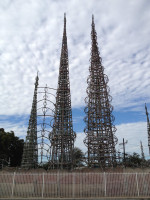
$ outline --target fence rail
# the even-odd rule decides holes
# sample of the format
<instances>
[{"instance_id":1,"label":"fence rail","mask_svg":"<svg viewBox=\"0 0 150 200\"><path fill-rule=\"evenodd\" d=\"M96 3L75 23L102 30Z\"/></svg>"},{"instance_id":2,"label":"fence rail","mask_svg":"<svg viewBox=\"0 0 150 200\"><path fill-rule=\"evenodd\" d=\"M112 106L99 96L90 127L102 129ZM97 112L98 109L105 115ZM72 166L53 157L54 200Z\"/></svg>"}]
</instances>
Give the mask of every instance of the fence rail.
<instances>
[{"instance_id":1,"label":"fence rail","mask_svg":"<svg viewBox=\"0 0 150 200\"><path fill-rule=\"evenodd\" d=\"M89 198L112 197L150 197L150 174L146 173L61 173L52 173L30 174L15 173L9 174L0 174L0 198Z\"/></svg>"}]
</instances>

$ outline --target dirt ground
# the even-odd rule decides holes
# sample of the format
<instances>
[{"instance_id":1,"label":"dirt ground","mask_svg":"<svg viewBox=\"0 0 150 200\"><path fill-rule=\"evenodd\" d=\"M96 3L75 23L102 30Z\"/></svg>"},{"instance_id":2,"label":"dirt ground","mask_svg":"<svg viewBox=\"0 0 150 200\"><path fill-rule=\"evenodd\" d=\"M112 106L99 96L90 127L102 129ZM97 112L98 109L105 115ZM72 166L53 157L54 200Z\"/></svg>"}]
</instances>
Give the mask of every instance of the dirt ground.
<instances>
[{"instance_id":1,"label":"dirt ground","mask_svg":"<svg viewBox=\"0 0 150 200\"><path fill-rule=\"evenodd\" d=\"M84 168L76 169L71 171L63 170L61 170L61 174L62 173L71 172L76 172L93 173L104 173L102 172L111 173L150 173L150 168L127 168L121 167L105 169L105 170L97 168L93 169L87 168L86 167ZM7 167L2 170L0 170L0 174L3 173L10 173L14 172L19 173L56 173L60 170L45 170L41 168L37 169L31 169L27 170L29 169L12 168L7 168Z\"/></svg>"}]
</instances>

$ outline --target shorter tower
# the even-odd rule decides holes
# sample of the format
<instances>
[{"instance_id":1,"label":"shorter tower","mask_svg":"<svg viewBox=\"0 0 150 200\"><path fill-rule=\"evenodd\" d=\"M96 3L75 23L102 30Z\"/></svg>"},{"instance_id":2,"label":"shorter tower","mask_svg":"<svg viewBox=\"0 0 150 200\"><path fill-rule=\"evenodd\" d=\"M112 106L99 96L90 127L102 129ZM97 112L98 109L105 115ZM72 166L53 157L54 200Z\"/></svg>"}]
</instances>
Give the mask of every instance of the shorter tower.
<instances>
[{"instance_id":1,"label":"shorter tower","mask_svg":"<svg viewBox=\"0 0 150 200\"><path fill-rule=\"evenodd\" d=\"M116 163L116 154L115 145L117 140L114 134L115 134L116 129L113 124L114 118L112 114L113 108L111 105L112 98L109 94L109 88L107 85L108 81L108 77L104 73L104 68L102 65L102 60L98 49L97 38L94 21L94 15L92 18L92 25L91 37L92 43L90 65L90 69L89 67L90 74L87 80L88 85L87 90L87 96L85 100L87 105L85 109L86 116L85 119L86 126L85 130L86 136L84 142L88 149L88 167L100 167L102 168L114 166Z\"/></svg>"},{"instance_id":2,"label":"shorter tower","mask_svg":"<svg viewBox=\"0 0 150 200\"><path fill-rule=\"evenodd\" d=\"M36 168L38 165L38 153L37 136L37 96L38 80L39 80L38 75L36 77L34 93L32 107L29 121L27 133L26 139L24 145L23 155L22 160L22 165L21 163L22 168Z\"/></svg>"},{"instance_id":3,"label":"shorter tower","mask_svg":"<svg viewBox=\"0 0 150 200\"><path fill-rule=\"evenodd\" d=\"M149 152L149 156L150 154L150 126L149 113L148 114L146 103L145 104L145 108L147 119L147 126L148 138L148 142Z\"/></svg>"},{"instance_id":4,"label":"shorter tower","mask_svg":"<svg viewBox=\"0 0 150 200\"><path fill-rule=\"evenodd\" d=\"M68 51L67 45L66 24L66 16L64 16L64 28L61 53L60 64L59 72L58 85L56 96L56 103L54 117L53 129L50 135L50 139L52 148L52 168L69 169L73 168L73 154L75 135L76 135L74 131L73 130L72 113L71 104L70 83L69 78L69 72Z\"/></svg>"}]
</instances>

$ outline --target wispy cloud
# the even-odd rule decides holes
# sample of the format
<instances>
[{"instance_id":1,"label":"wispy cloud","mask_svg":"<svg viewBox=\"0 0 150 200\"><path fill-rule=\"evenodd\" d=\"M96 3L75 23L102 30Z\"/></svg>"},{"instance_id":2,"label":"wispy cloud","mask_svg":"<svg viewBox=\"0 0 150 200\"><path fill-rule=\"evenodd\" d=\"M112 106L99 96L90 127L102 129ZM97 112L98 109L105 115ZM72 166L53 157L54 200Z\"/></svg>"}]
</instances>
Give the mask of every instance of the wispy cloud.
<instances>
[{"instance_id":1,"label":"wispy cloud","mask_svg":"<svg viewBox=\"0 0 150 200\"><path fill-rule=\"evenodd\" d=\"M12 1L7 0L0 2L0 10L1 14L0 19L0 59L1 63L0 84L0 114L6 115L23 114L29 114L31 107L34 85L34 79L38 69L40 72L40 85L45 85L46 83L51 87L57 88L59 62L63 25L63 13L67 12L67 28L69 55L72 107L79 107L84 106L84 99L86 95L86 91L87 85L86 81L88 73L90 54L90 35L91 13L95 14L95 21L99 45L105 71L110 80L109 84L113 98L113 104L116 110L129 108L140 109L144 102L150 102L150 86L149 82L150 78L149 67L150 53L150 40L149 42L150 28L149 24L150 18L149 9L150 5L149 1L140 0L135 2L131 1L126 2L117 0L113 1L96 0L92 1L67 0L63 1L51 1L47 0L43 1L39 0L19 1L16 0Z\"/></svg>"},{"instance_id":2,"label":"wispy cloud","mask_svg":"<svg viewBox=\"0 0 150 200\"><path fill-rule=\"evenodd\" d=\"M117 149L120 149L122 152L121 147L122 146L118 144L123 142L123 138L129 142L126 145L126 149L127 153L138 152L141 156L140 141L142 141L143 146L146 157L150 156L149 155L148 148L148 144L147 127L147 123L143 122L139 122L135 123L130 123L118 125L117 128L116 136L118 137L119 143L118 141Z\"/></svg>"},{"instance_id":3,"label":"wispy cloud","mask_svg":"<svg viewBox=\"0 0 150 200\"><path fill-rule=\"evenodd\" d=\"M3 129L7 132L14 131L15 135L21 138L25 139L25 138L27 131L27 126L26 126L24 121L20 122L16 122L16 123L5 120L6 121L1 122L3 121L0 121L0 128L5 128Z\"/></svg>"}]
</instances>

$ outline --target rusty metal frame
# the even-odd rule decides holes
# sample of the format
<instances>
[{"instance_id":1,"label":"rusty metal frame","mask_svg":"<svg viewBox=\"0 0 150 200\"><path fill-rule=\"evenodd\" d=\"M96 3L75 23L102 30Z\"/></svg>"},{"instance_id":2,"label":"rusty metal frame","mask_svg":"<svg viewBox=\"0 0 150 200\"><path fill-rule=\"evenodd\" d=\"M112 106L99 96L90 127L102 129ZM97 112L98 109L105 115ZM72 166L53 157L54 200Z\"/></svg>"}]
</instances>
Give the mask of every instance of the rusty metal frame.
<instances>
[{"instance_id":1,"label":"rusty metal frame","mask_svg":"<svg viewBox=\"0 0 150 200\"><path fill-rule=\"evenodd\" d=\"M64 16L64 29L62 42L62 46L60 62L59 74L58 83L58 87L56 95L56 102L55 113L54 118L53 129L50 135L50 139L52 148L52 153L51 168L68 169L74 168L73 167L73 154L74 142L76 135L74 131L73 130L72 113L71 104L70 83L69 78L69 72L68 51L67 45L66 24L66 16Z\"/></svg>"},{"instance_id":2,"label":"rusty metal frame","mask_svg":"<svg viewBox=\"0 0 150 200\"><path fill-rule=\"evenodd\" d=\"M43 96L37 101L37 139L38 149L39 165L41 166L45 163L50 162L51 158L51 144L49 139L49 135L52 129L52 122L54 117L55 105L52 100L52 96L55 97L55 96L52 92L52 90L56 90L54 88L50 88L46 85L45 87L38 87L38 94ZM42 102L42 106L41 104Z\"/></svg>"},{"instance_id":3,"label":"rusty metal frame","mask_svg":"<svg viewBox=\"0 0 150 200\"><path fill-rule=\"evenodd\" d=\"M35 84L34 94L33 99L32 107L29 121L27 133L26 139L24 145L22 160L21 167L24 168L37 168L38 164L38 153L37 136L37 94L38 82L39 78L37 73Z\"/></svg>"},{"instance_id":4,"label":"rusty metal frame","mask_svg":"<svg viewBox=\"0 0 150 200\"><path fill-rule=\"evenodd\" d=\"M86 117L85 118L86 127L84 131L86 135L84 142L88 149L87 153L88 165L90 167L99 167L103 168L113 166L116 164L116 155L115 144L117 143L117 139L114 134L115 134L116 129L113 124L114 120L114 116L112 114L113 108L111 104L112 98L109 94L110 90L107 84L108 82L108 77L104 73L104 68L101 62L102 60L99 53L97 41L97 34L95 28L94 20L94 16L92 16L92 25L91 38L92 42L91 55L91 62L89 70L90 74L87 80L88 85L87 90L87 96L85 100L86 105L85 110Z\"/></svg>"}]
</instances>

